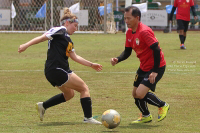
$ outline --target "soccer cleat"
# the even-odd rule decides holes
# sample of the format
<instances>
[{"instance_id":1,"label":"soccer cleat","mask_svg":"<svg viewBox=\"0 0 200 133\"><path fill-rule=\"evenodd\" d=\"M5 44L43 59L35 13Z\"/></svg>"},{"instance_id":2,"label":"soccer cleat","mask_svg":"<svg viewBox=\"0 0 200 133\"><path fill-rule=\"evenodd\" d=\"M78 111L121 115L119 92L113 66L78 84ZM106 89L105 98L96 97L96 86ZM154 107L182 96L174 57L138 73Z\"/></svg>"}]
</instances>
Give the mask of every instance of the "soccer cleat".
<instances>
[{"instance_id":1,"label":"soccer cleat","mask_svg":"<svg viewBox=\"0 0 200 133\"><path fill-rule=\"evenodd\" d=\"M38 115L41 121L43 121L43 117L44 117L45 110L43 106L43 102L38 102L36 105L36 110L38 111Z\"/></svg>"},{"instance_id":2,"label":"soccer cleat","mask_svg":"<svg viewBox=\"0 0 200 133\"><path fill-rule=\"evenodd\" d=\"M185 49L187 48L183 45L185 44L180 44L180 49Z\"/></svg>"},{"instance_id":3,"label":"soccer cleat","mask_svg":"<svg viewBox=\"0 0 200 133\"><path fill-rule=\"evenodd\" d=\"M168 105L166 102L164 106L159 108L158 117L158 122L159 122L165 118L169 109L170 105L169 107L169 103Z\"/></svg>"},{"instance_id":4,"label":"soccer cleat","mask_svg":"<svg viewBox=\"0 0 200 133\"><path fill-rule=\"evenodd\" d=\"M152 121L152 115L150 114L149 116L145 117L141 114L139 118L136 120L131 122L131 124L140 123L147 123Z\"/></svg>"},{"instance_id":5,"label":"soccer cleat","mask_svg":"<svg viewBox=\"0 0 200 133\"><path fill-rule=\"evenodd\" d=\"M98 121L91 117L92 118L84 118L83 123L98 124L102 124L102 123Z\"/></svg>"}]
</instances>

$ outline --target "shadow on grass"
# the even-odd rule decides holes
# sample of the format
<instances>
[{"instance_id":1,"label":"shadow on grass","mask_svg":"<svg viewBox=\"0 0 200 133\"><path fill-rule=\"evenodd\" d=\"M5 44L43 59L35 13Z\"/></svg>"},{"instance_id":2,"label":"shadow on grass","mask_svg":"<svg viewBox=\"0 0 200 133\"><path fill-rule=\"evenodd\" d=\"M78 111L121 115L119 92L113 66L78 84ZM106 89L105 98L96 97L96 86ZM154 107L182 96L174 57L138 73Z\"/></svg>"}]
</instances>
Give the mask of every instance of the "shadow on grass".
<instances>
[{"instance_id":1,"label":"shadow on grass","mask_svg":"<svg viewBox=\"0 0 200 133\"><path fill-rule=\"evenodd\" d=\"M43 122L41 123L39 123L38 126L60 126L71 125L84 124L82 123L75 122L77 123L73 122L44 122L46 123Z\"/></svg>"},{"instance_id":2,"label":"shadow on grass","mask_svg":"<svg viewBox=\"0 0 200 133\"><path fill-rule=\"evenodd\" d=\"M161 125L155 125L141 124L130 124L126 126L120 126L116 128L126 129L128 128L131 129L150 129L159 127ZM116 131L115 129L111 129L108 131L103 131L101 132L105 132L116 133L121 131Z\"/></svg>"},{"instance_id":3,"label":"shadow on grass","mask_svg":"<svg viewBox=\"0 0 200 133\"><path fill-rule=\"evenodd\" d=\"M117 128L124 128L137 129L150 129L159 127L161 125L155 125L141 124L130 124L126 126L120 126Z\"/></svg>"},{"instance_id":4,"label":"shadow on grass","mask_svg":"<svg viewBox=\"0 0 200 133\"><path fill-rule=\"evenodd\" d=\"M116 133L120 131L115 131L111 129L110 131L103 131L101 132L105 132Z\"/></svg>"}]
</instances>

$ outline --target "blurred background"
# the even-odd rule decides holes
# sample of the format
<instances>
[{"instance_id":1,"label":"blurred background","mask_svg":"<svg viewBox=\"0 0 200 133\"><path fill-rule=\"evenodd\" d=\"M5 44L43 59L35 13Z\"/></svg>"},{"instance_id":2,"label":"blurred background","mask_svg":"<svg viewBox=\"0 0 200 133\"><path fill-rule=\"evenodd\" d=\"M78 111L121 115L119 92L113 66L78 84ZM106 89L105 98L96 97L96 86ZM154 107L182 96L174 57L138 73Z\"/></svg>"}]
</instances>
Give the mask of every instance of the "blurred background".
<instances>
[{"instance_id":1,"label":"blurred background","mask_svg":"<svg viewBox=\"0 0 200 133\"><path fill-rule=\"evenodd\" d=\"M79 19L79 25L77 33L110 33L125 32L126 28L124 21L123 15L126 4L126 0L0 0L0 32L37 32L43 32L55 26L60 26L60 18L64 7L70 7L73 13L77 15ZM167 33L172 30L176 30L177 27L176 22L176 15L174 15L172 25L169 25L168 19L171 8L174 2L173 0L132 0L131 4L136 4L147 3L147 12L142 13L142 22L149 26L154 30L163 30L163 32ZM189 30L200 30L200 26L199 22L200 18L200 10L198 6L198 1L194 0L195 6L196 11L199 19L195 22L191 13L191 21L189 25ZM103 8L105 4L107 8ZM104 12L108 12L105 15Z\"/></svg>"}]
</instances>

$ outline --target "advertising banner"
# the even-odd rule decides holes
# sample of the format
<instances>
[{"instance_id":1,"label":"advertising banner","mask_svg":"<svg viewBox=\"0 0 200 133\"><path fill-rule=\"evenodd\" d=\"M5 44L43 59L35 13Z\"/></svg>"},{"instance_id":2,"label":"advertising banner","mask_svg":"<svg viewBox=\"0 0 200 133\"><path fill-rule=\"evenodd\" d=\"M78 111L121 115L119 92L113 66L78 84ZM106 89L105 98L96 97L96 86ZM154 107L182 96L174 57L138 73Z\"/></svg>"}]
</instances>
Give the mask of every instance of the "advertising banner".
<instances>
[{"instance_id":1,"label":"advertising banner","mask_svg":"<svg viewBox=\"0 0 200 133\"><path fill-rule=\"evenodd\" d=\"M10 21L11 17L10 18L11 12L12 11L5 9L0 9L0 25L10 25Z\"/></svg>"},{"instance_id":2,"label":"advertising banner","mask_svg":"<svg viewBox=\"0 0 200 133\"><path fill-rule=\"evenodd\" d=\"M166 10L147 10L147 11L146 13L142 13L141 18L141 22L149 26L167 26L168 16Z\"/></svg>"}]
</instances>

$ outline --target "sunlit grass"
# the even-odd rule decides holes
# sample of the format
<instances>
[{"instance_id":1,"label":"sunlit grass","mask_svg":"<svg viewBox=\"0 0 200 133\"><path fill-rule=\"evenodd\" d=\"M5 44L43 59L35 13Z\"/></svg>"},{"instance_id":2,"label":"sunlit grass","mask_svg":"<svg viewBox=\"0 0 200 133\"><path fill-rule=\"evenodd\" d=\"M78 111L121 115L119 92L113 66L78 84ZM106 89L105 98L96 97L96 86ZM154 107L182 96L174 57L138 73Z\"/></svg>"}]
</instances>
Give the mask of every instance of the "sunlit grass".
<instances>
[{"instance_id":1,"label":"sunlit grass","mask_svg":"<svg viewBox=\"0 0 200 133\"><path fill-rule=\"evenodd\" d=\"M199 106L200 100L200 85L199 81L200 77L200 47L199 43L200 41L199 32L193 32L189 31L186 41L187 50L179 50L180 43L177 32L168 33L154 32L159 41L167 63L166 71L161 81L157 84L156 95L161 99L169 103L171 107L166 119L161 122L157 123L157 115L158 109L152 106L148 106L153 116L152 123L137 125L128 125L131 121L137 119L139 111L135 105L134 100L131 95L135 72L138 68L139 62L134 53L127 60L120 63L113 67L110 64L110 58L118 56L124 49L125 33L104 35L94 34L76 34L71 36L75 46L76 53L81 56L93 62L97 62L103 65L103 70L100 72L96 72L90 68L81 65L69 60L71 69L84 80L90 89L93 106L93 115L101 115L106 109L116 109L120 114L122 119L120 125L116 129L110 130L100 125L91 125L82 123L83 118L83 114L80 102L79 93L76 92L74 98L66 103L61 104L47 110L45 116L44 121L40 122L35 109L35 103L46 100L51 97L61 92L57 88L53 88L47 81L43 72L47 49L47 41L29 48L25 52L20 54L17 52L19 45L39 35L40 34L1 34L0 45L0 121L0 132L8 132L27 133L31 132L42 133L50 132L85 133L108 132L133 133L159 133L163 132L168 133L184 133L200 132L199 121L200 121L199 114L200 110ZM96 119L100 120L100 116Z\"/></svg>"}]
</instances>

